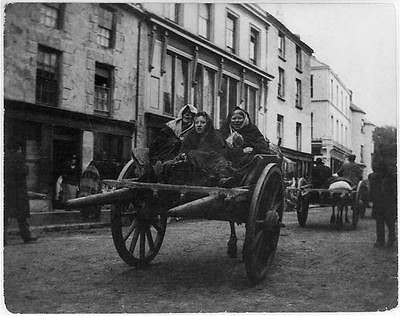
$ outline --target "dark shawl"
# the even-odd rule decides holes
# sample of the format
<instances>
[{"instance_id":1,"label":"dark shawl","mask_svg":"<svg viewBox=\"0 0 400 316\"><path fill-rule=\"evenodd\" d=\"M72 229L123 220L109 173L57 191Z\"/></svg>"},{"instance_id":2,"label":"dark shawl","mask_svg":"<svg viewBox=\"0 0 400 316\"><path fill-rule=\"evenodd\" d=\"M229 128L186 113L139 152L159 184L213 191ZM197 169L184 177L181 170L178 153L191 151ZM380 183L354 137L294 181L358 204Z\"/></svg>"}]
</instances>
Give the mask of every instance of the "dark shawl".
<instances>
[{"instance_id":1,"label":"dark shawl","mask_svg":"<svg viewBox=\"0 0 400 316\"><path fill-rule=\"evenodd\" d=\"M162 162L173 159L178 153L181 145L181 141L175 134L171 128L167 126L163 127L150 146L149 151L149 155L150 161L152 165L157 161L161 161Z\"/></svg>"},{"instance_id":2,"label":"dark shawl","mask_svg":"<svg viewBox=\"0 0 400 316\"><path fill-rule=\"evenodd\" d=\"M221 137L225 140L230 136L231 132L231 118L235 110L239 109L247 115L249 123L236 131L243 136L244 143L242 148L227 148L227 159L231 160L235 165L241 165L247 162L252 159L255 154L269 154L269 147L267 142L262 134L259 130L256 125L251 122L249 115L246 111L239 107L234 107L224 122L220 130ZM246 147L253 147L253 152L249 154L244 154L242 149Z\"/></svg>"}]
</instances>

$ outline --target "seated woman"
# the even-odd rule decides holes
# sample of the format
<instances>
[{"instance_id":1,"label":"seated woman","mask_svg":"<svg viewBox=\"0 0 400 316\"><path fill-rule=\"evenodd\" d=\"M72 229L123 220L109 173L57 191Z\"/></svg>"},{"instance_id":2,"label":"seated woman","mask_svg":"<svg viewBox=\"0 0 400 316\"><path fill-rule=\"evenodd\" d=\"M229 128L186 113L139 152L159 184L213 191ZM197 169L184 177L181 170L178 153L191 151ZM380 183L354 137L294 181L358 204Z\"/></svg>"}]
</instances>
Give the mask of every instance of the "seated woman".
<instances>
[{"instance_id":1,"label":"seated woman","mask_svg":"<svg viewBox=\"0 0 400 316\"><path fill-rule=\"evenodd\" d=\"M226 158L231 161L234 167L239 168L244 166L251 161L255 154L270 154L269 145L264 137L257 127L257 126L251 123L249 115L246 111L237 106L236 106L228 116L220 130L220 133L227 146Z\"/></svg>"},{"instance_id":2,"label":"seated woman","mask_svg":"<svg viewBox=\"0 0 400 316\"><path fill-rule=\"evenodd\" d=\"M168 122L155 138L149 149L149 157L151 165L155 165L157 161L163 162L175 158L179 151L184 137L193 127L193 120L194 116L197 112L197 110L193 105L187 104L180 110L176 119Z\"/></svg>"},{"instance_id":3,"label":"seated woman","mask_svg":"<svg viewBox=\"0 0 400 316\"><path fill-rule=\"evenodd\" d=\"M169 179L176 183L180 183L198 185L216 185L233 174L233 170L231 167L231 163L224 158L226 148L224 142L214 128L210 116L205 112L198 112L194 118L194 129L188 132L183 141L179 154L169 170Z\"/></svg>"}]
</instances>

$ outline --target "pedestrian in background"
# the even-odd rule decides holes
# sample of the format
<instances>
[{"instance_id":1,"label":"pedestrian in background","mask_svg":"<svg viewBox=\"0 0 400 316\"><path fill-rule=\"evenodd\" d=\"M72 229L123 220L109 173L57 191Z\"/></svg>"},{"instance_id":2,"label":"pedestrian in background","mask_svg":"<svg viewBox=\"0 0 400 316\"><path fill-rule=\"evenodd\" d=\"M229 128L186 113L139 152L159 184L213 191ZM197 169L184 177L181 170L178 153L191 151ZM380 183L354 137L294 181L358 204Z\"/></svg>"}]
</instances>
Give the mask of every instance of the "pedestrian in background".
<instances>
[{"instance_id":1,"label":"pedestrian in background","mask_svg":"<svg viewBox=\"0 0 400 316\"><path fill-rule=\"evenodd\" d=\"M352 187L356 187L358 184L358 182L362 180L362 170L360 166L356 163L355 162L356 156L352 154L348 156L348 161L344 163L341 167L337 172L338 175L347 179L351 182Z\"/></svg>"},{"instance_id":2,"label":"pedestrian in background","mask_svg":"<svg viewBox=\"0 0 400 316\"><path fill-rule=\"evenodd\" d=\"M38 239L32 235L27 219L30 215L30 209L29 202L26 179L28 172L28 168L25 162L25 157L20 144L9 144L9 148L5 150L4 163L4 233L4 243L7 244L7 231L9 218L17 218L20 234L24 242L28 243Z\"/></svg>"},{"instance_id":3,"label":"pedestrian in background","mask_svg":"<svg viewBox=\"0 0 400 316\"><path fill-rule=\"evenodd\" d=\"M72 199L77 197L80 179L80 173L77 156L74 154L69 161L63 173L62 178L63 178L62 183L62 202L66 202L67 200Z\"/></svg>"},{"instance_id":4,"label":"pedestrian in background","mask_svg":"<svg viewBox=\"0 0 400 316\"><path fill-rule=\"evenodd\" d=\"M102 192L100 191L102 186L99 172L95 165L95 162L92 160L82 174L80 181L79 192L79 197L83 197ZM101 206L97 205L88 206L81 209L81 214L83 218L98 219L101 213Z\"/></svg>"},{"instance_id":5,"label":"pedestrian in background","mask_svg":"<svg viewBox=\"0 0 400 316\"><path fill-rule=\"evenodd\" d=\"M393 246L396 240L395 228L396 212L396 199L397 195L396 182L396 174L391 175L390 173L386 172L384 168L375 161L378 160L373 158L372 165L373 173L369 174L368 178L370 186L370 196L373 206L372 214L376 221L376 241L374 246L380 248L385 246L385 226L387 226L388 232L388 241L386 246L391 247Z\"/></svg>"}]
</instances>

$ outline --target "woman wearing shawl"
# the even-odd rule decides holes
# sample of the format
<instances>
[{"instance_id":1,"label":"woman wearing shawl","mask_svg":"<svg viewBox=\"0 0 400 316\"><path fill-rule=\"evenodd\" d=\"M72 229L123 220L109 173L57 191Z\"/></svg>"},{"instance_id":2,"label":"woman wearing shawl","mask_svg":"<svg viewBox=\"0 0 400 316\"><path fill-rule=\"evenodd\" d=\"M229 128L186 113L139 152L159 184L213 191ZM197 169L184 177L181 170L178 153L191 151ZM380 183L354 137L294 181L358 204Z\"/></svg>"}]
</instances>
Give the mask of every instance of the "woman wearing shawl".
<instances>
[{"instance_id":1,"label":"woman wearing shawl","mask_svg":"<svg viewBox=\"0 0 400 316\"><path fill-rule=\"evenodd\" d=\"M234 167L241 167L247 164L252 159L255 154L269 154L269 145L257 127L250 121L249 114L244 110L237 106L236 106L229 115L221 128L220 133L224 140L227 146L227 159L232 161Z\"/></svg>"},{"instance_id":2,"label":"woman wearing shawl","mask_svg":"<svg viewBox=\"0 0 400 316\"><path fill-rule=\"evenodd\" d=\"M100 175L97 169L93 160L92 160L82 174L80 181L79 193L79 197L83 197L101 192L101 182ZM81 209L81 214L83 218L92 218L96 219L99 218L101 210L101 206L94 205L96 206L89 206Z\"/></svg>"},{"instance_id":3,"label":"woman wearing shawl","mask_svg":"<svg viewBox=\"0 0 400 316\"><path fill-rule=\"evenodd\" d=\"M181 109L178 114L177 118L173 120L168 122L165 127L161 129L161 130L154 140L150 146L149 150L149 154L150 162L153 166L158 160L162 163L166 161L170 160L176 157L179 152L181 144L185 135L193 128L193 116L197 113L197 109L192 105L188 104Z\"/></svg>"},{"instance_id":4,"label":"woman wearing shawl","mask_svg":"<svg viewBox=\"0 0 400 316\"><path fill-rule=\"evenodd\" d=\"M225 152L225 146L224 142L213 127L212 120L206 112L198 112L194 118L194 129L188 132L184 139L180 150L180 154L176 157L175 161L177 162L172 170L171 176L173 176L175 182L200 185L215 185L221 180L231 176L233 172L230 162L224 158Z\"/></svg>"}]
</instances>

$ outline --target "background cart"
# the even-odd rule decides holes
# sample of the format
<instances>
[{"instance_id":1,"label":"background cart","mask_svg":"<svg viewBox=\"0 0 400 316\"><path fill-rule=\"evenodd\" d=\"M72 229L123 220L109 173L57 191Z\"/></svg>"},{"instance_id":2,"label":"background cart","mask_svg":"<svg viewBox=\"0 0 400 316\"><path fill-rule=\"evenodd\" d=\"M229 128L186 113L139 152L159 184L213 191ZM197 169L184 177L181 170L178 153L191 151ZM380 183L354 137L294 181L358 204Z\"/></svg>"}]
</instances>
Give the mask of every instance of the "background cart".
<instances>
[{"instance_id":1,"label":"background cart","mask_svg":"<svg viewBox=\"0 0 400 316\"><path fill-rule=\"evenodd\" d=\"M252 162L251 171L243 178L239 187L232 188L208 187L140 182L136 179L131 177L136 167L134 159L130 161L121 172L117 180L105 180L108 185L114 187L113 191L67 201L67 207L78 208L88 205L103 204L112 204L111 221L111 227L114 244L120 257L127 263L134 266L141 266L149 264L158 253L163 241L167 224L167 217L178 217L229 221L234 230L234 223L246 223L246 231L243 249L243 257L248 278L253 283L258 283L264 279L276 252L282 222L283 204L283 184L281 166L281 159L276 155L256 155ZM233 229L230 241L235 237Z\"/></svg>"},{"instance_id":2,"label":"background cart","mask_svg":"<svg viewBox=\"0 0 400 316\"><path fill-rule=\"evenodd\" d=\"M340 227L343 225L343 221L342 214L339 212L338 207L340 205L344 206L346 219L345 222L349 222L354 229L357 227L360 211L364 207L363 198L363 185L362 181L359 182L356 188L349 192L348 190L339 190L337 189L333 190L317 188L312 188L310 184L303 178L299 179L299 180L296 188L291 188L293 195L297 197L296 208L297 216L299 225L303 227L306 225L308 214L309 204L318 204L322 206L331 206L332 208L330 223ZM346 212L350 210L351 214L349 216ZM337 212L335 216L335 208Z\"/></svg>"}]
</instances>

